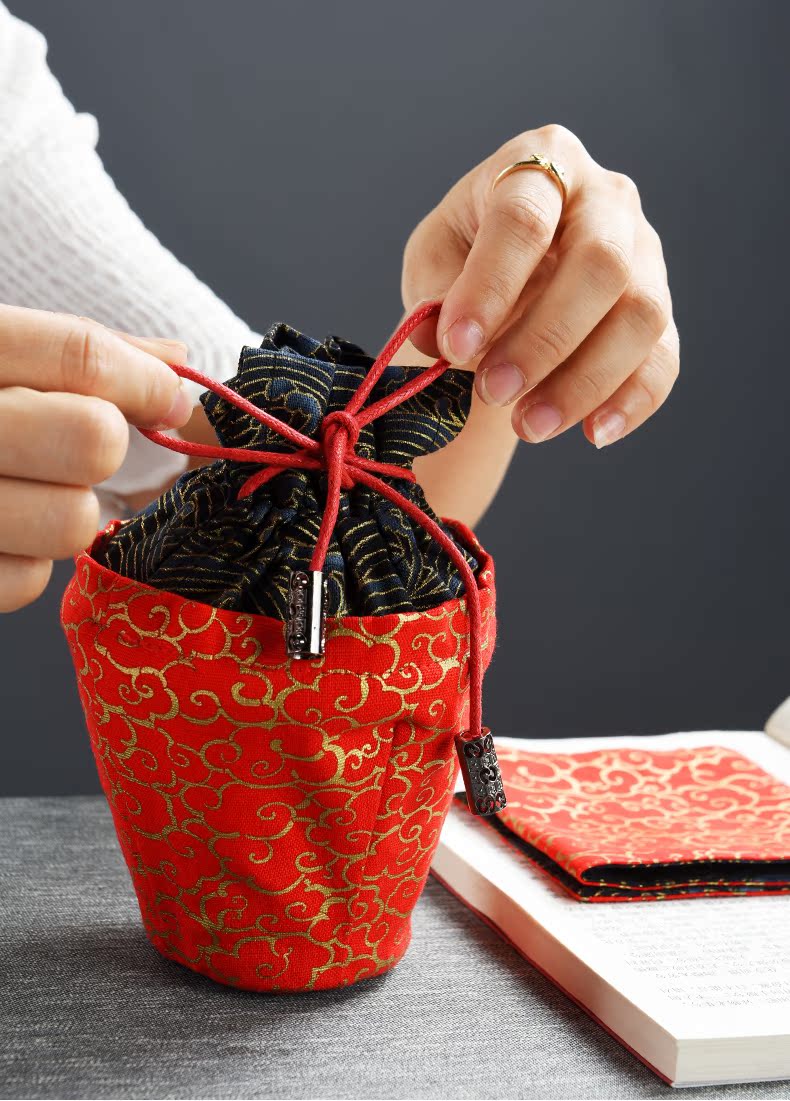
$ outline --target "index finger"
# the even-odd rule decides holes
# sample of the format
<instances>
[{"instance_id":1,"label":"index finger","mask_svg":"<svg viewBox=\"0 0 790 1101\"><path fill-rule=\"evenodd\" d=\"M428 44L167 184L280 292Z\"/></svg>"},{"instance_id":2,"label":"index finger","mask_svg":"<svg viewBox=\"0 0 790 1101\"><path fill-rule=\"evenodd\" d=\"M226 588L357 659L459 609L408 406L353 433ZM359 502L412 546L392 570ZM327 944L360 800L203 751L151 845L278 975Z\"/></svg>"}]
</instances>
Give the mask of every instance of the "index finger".
<instances>
[{"instance_id":1,"label":"index finger","mask_svg":"<svg viewBox=\"0 0 790 1101\"><path fill-rule=\"evenodd\" d=\"M131 424L146 428L181 427L192 413L192 401L178 376L160 359L95 322L75 316L2 305L0 309L0 386L22 386L35 390L97 396L117 406Z\"/></svg>"},{"instance_id":2,"label":"index finger","mask_svg":"<svg viewBox=\"0 0 790 1101\"><path fill-rule=\"evenodd\" d=\"M562 214L563 199L559 184L541 169L520 169L501 179L487 197L485 209L462 272L446 295L438 324L438 331L443 353L452 363L465 363L479 354L496 335L516 307L526 284L551 246ZM497 163L484 183L489 189L506 164ZM578 186L578 172L574 172L568 187L568 202Z\"/></svg>"}]
</instances>

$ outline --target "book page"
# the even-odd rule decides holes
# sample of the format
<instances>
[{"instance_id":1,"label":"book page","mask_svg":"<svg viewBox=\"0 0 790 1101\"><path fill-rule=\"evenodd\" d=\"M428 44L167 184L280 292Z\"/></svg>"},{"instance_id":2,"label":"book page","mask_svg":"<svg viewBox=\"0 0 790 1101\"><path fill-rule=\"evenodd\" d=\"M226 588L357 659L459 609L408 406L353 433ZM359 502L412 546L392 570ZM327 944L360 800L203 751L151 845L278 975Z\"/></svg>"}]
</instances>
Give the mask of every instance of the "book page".
<instances>
[{"instance_id":1,"label":"book page","mask_svg":"<svg viewBox=\"0 0 790 1101\"><path fill-rule=\"evenodd\" d=\"M442 841L480 871L582 961L675 1036L685 1039L790 1034L790 895L754 897L698 898L622 903L584 903L574 900L485 824L455 807ZM498 738L496 743L539 752L573 752L602 747L635 745L651 748L720 744L741 752L786 783L790 783L790 752L761 733L712 732L635 739L613 738L531 741Z\"/></svg>"},{"instance_id":2,"label":"book page","mask_svg":"<svg viewBox=\"0 0 790 1101\"><path fill-rule=\"evenodd\" d=\"M790 1032L790 947L787 927L790 911L784 896L758 899L707 899L679 900L680 906L669 911L666 903L617 905L595 904L580 920L569 913L568 917L582 927L583 934L622 957L624 965L652 984L670 1001L700 1010L760 1005L777 1011L783 1006L789 1013L785 1024ZM613 913L626 907L639 906L638 914ZM732 905L739 900L747 903L747 910Z\"/></svg>"}]
</instances>

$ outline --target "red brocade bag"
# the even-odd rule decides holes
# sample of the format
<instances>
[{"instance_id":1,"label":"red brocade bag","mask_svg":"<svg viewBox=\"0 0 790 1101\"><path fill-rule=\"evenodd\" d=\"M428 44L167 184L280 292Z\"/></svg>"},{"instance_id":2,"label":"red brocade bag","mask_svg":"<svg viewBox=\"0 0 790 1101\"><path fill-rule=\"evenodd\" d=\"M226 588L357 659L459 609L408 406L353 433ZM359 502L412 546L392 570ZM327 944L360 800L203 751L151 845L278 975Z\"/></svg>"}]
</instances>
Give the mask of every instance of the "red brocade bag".
<instances>
[{"instance_id":1,"label":"red brocade bag","mask_svg":"<svg viewBox=\"0 0 790 1101\"><path fill-rule=\"evenodd\" d=\"M440 525L403 498L397 502L445 549L463 577L465 593L429 609L377 615L331 615L321 624L321 608L304 601L316 584L321 604L323 566L342 488L360 480L395 501L398 494L373 462L358 466L345 421L324 437L322 455L306 447L266 458L259 451L235 459L257 463L249 493L283 469L323 467L328 476L324 521L310 570L298 575L306 590L290 594L290 621L213 605L121 575L101 562L125 525L114 521L81 556L63 600L62 620L72 654L92 747L148 935L160 953L218 981L260 991L291 991L337 987L386 971L402 957L409 943L411 913L425 881L454 788L459 750L473 809L487 814L505 804L489 733L480 724L480 687L495 641L494 574L491 560L463 524ZM430 307L413 316L370 369L372 377L414 326L429 316ZM196 447L151 433L159 442L188 452ZM477 562L473 573L456 542ZM436 379L445 365L440 362L425 373ZM229 400L227 388L200 379ZM362 423L367 409L349 406Z\"/></svg>"}]
</instances>

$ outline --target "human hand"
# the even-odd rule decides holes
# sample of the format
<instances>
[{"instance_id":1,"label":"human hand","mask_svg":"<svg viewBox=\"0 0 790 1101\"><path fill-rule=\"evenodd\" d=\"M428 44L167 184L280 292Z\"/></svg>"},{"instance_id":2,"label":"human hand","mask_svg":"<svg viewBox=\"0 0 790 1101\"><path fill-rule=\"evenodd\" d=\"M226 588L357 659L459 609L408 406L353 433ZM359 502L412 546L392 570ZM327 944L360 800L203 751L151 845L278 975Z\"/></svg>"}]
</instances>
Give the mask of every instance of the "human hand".
<instances>
[{"instance_id":1,"label":"human hand","mask_svg":"<svg viewBox=\"0 0 790 1101\"><path fill-rule=\"evenodd\" d=\"M660 239L642 212L637 186L626 176L605 170L593 160L577 137L561 126L551 125L519 135L462 178L416 228L405 249L401 292L407 310L428 299L444 300L437 322L424 324L411 340L425 354L442 354L455 364L476 364L476 392L491 406L513 405L511 423L516 434L532 444L551 439L580 421L589 440L601 448L630 433L654 413L667 397L678 374L679 346ZM537 153L564 167L568 194L564 205L558 183L542 170L518 170L491 187L502 170Z\"/></svg>"},{"instance_id":2,"label":"human hand","mask_svg":"<svg viewBox=\"0 0 790 1101\"><path fill-rule=\"evenodd\" d=\"M99 505L91 488L115 472L124 460L128 444L128 422L141 427L179 428L189 419L193 404L178 378L164 363L185 360L187 348L180 342L137 338L110 330L85 318L0 305L0 612L14 611L39 597L49 580L53 560L72 556L91 542L98 526Z\"/></svg>"}]
</instances>

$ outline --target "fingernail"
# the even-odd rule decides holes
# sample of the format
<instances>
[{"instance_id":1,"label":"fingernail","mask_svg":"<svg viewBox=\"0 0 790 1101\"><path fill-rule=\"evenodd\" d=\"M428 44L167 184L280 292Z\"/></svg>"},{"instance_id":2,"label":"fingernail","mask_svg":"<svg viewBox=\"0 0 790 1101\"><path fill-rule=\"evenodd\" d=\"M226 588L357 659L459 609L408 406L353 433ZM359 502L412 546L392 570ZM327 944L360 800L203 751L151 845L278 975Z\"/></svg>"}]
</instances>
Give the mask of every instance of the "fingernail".
<instances>
[{"instance_id":1,"label":"fingernail","mask_svg":"<svg viewBox=\"0 0 790 1101\"><path fill-rule=\"evenodd\" d=\"M527 384L524 376L520 369L513 363L503 363L486 367L479 375L479 382L478 389L481 397L486 404L494 406L506 406L516 399L526 388Z\"/></svg>"},{"instance_id":2,"label":"fingernail","mask_svg":"<svg viewBox=\"0 0 790 1101\"><path fill-rule=\"evenodd\" d=\"M478 323L469 319L462 318L455 321L444 334L443 339L444 356L452 363L459 364L466 364L476 356L483 347L484 339L484 332Z\"/></svg>"},{"instance_id":3,"label":"fingernail","mask_svg":"<svg viewBox=\"0 0 790 1101\"><path fill-rule=\"evenodd\" d=\"M524 434L530 442L537 443L544 441L562 425L562 416L555 407L547 403L540 402L529 406L522 415L522 427Z\"/></svg>"},{"instance_id":4,"label":"fingernail","mask_svg":"<svg viewBox=\"0 0 790 1101\"><path fill-rule=\"evenodd\" d=\"M606 412L597 417L593 423L593 435L596 448L600 449L618 440L624 433L626 426L626 419L620 412Z\"/></svg>"},{"instance_id":5,"label":"fingernail","mask_svg":"<svg viewBox=\"0 0 790 1101\"><path fill-rule=\"evenodd\" d=\"M154 426L156 430L182 427L189 419L193 410L193 402L184 385L183 381L179 379L179 384L171 407L162 422Z\"/></svg>"},{"instance_id":6,"label":"fingernail","mask_svg":"<svg viewBox=\"0 0 790 1101\"><path fill-rule=\"evenodd\" d=\"M173 349L174 355L174 361L180 364L186 363L188 358L188 347L184 342L180 341L161 338L153 338L153 343L158 343Z\"/></svg>"},{"instance_id":7,"label":"fingernail","mask_svg":"<svg viewBox=\"0 0 790 1101\"><path fill-rule=\"evenodd\" d=\"M141 338L141 341L150 352L160 358L163 354L167 356L168 362L178 364L186 364L188 360L188 347L183 341L173 340L165 338Z\"/></svg>"}]
</instances>

